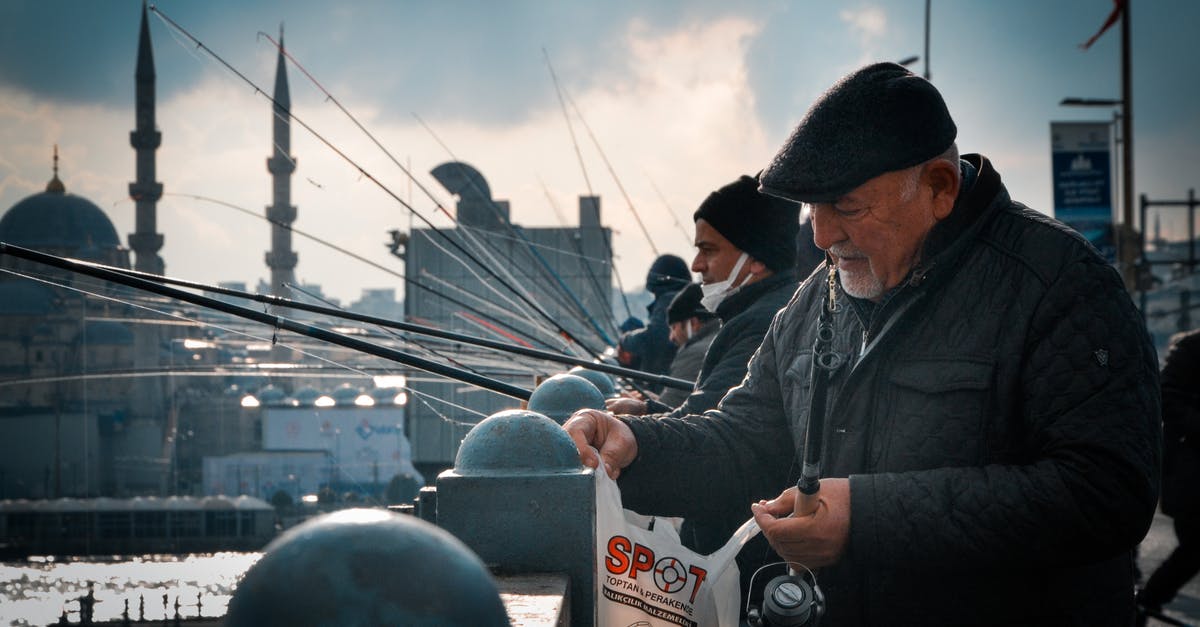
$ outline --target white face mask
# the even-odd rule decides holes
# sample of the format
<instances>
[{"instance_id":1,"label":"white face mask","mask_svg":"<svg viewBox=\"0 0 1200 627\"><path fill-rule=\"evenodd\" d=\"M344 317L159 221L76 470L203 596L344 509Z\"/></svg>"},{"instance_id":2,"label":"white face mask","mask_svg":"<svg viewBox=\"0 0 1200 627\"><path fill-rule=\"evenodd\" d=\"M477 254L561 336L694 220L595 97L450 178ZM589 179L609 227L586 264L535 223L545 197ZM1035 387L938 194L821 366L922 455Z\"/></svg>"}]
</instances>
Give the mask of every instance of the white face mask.
<instances>
[{"instance_id":1,"label":"white face mask","mask_svg":"<svg viewBox=\"0 0 1200 627\"><path fill-rule=\"evenodd\" d=\"M693 329L693 325L691 320L687 320L685 324L687 339L690 342L693 338L694 334Z\"/></svg>"},{"instance_id":2,"label":"white face mask","mask_svg":"<svg viewBox=\"0 0 1200 627\"><path fill-rule=\"evenodd\" d=\"M708 284L701 284L702 294L701 303L708 311L715 313L718 306L727 296L742 285L733 286L733 282L739 274L749 257L747 253L743 252L725 280Z\"/></svg>"}]
</instances>

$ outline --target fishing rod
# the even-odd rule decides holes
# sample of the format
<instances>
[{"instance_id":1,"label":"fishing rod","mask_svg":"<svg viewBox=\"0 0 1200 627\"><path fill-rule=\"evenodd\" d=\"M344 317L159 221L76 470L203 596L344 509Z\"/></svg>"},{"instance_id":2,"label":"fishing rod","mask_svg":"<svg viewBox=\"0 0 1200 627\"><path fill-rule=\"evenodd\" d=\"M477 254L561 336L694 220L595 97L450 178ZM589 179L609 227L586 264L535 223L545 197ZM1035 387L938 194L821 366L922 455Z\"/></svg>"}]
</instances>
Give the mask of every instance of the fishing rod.
<instances>
[{"instance_id":1,"label":"fishing rod","mask_svg":"<svg viewBox=\"0 0 1200 627\"><path fill-rule=\"evenodd\" d=\"M555 90L568 130L588 191L590 199L595 197L587 171L563 96L563 92L561 88L547 50L543 46L542 50ZM625 288L614 262L612 268L613 274L617 281L627 317L633 318L632 310L625 294ZM604 238L606 249L611 261L613 255L611 244Z\"/></svg>"},{"instance_id":2,"label":"fishing rod","mask_svg":"<svg viewBox=\"0 0 1200 627\"><path fill-rule=\"evenodd\" d=\"M127 305L169 318L175 318L190 326L211 327L221 331L243 336L262 343L273 343L273 338L262 338L245 331L240 331L229 326L186 317L176 312L162 311L143 304L81 289L77 286L65 284L0 267L0 272L65 289L103 300ZM440 419L450 425L469 426L475 424L453 419L431 405L427 398L466 413L486 418L482 412L424 392L406 385L396 386L403 389ZM373 377L370 373L373 367L357 367L335 361L317 354L305 351L293 344L283 344L289 348L309 357L327 363L336 368L349 371L367 377ZM266 377L277 376L288 377L293 375L289 371L308 366L289 364L287 368L273 373L266 373ZM408 381L428 382L445 380L441 377L424 379L419 377L405 376ZM174 321L150 320L140 318L132 320L142 324L151 323L173 323ZM309 374L308 377L337 377L338 375ZM254 376L251 374L240 374L224 373L220 376ZM393 369L379 369L388 374L394 373ZM99 285L111 285L101 281ZM83 381L90 380L84 375Z\"/></svg>"},{"instance_id":3,"label":"fishing rod","mask_svg":"<svg viewBox=\"0 0 1200 627\"><path fill-rule=\"evenodd\" d=\"M435 362L401 351L383 347L279 316L268 314L215 299L186 292L140 276L146 274L122 270L56 256L29 249L0 242L0 253L154 293L261 323L266 325L394 361L412 367L522 400L528 400L531 392L527 389ZM279 306L304 305L290 301Z\"/></svg>"},{"instance_id":4,"label":"fishing rod","mask_svg":"<svg viewBox=\"0 0 1200 627\"><path fill-rule=\"evenodd\" d=\"M612 261L612 250L602 231L601 236L609 256L608 260L588 257L583 251L580 233L577 231L570 239L574 249L581 260L581 265L585 270L595 292L601 301L607 298L611 299L611 283L607 292L600 284L596 274L586 262L594 261L608 266L612 276L616 276L616 269ZM538 175L538 181L549 204L556 216L560 225L567 226L567 221L544 180ZM611 324L614 335L619 336L621 332L611 305L607 312L606 320ZM621 294L622 299L626 298L622 289Z\"/></svg>"},{"instance_id":5,"label":"fishing rod","mask_svg":"<svg viewBox=\"0 0 1200 627\"><path fill-rule=\"evenodd\" d=\"M536 304L526 298L514 287L497 274L492 268L485 266L471 253L435 226L424 216L386 185L301 119L291 113L289 107L287 115L319 141L354 168L386 194L428 225L430 229L438 233L449 241L462 253L489 272L495 279L518 296L543 317L563 335L581 346L589 353L598 357L601 354L582 341ZM265 91L164 13L156 5L151 5L149 9L213 58L278 108L280 104Z\"/></svg>"},{"instance_id":6,"label":"fishing rod","mask_svg":"<svg viewBox=\"0 0 1200 627\"><path fill-rule=\"evenodd\" d=\"M688 247L694 246L693 236L688 232L681 223L677 215L670 205L665 197L652 178L647 173L646 175L653 189L671 217L675 225L679 229L685 240Z\"/></svg>"},{"instance_id":7,"label":"fishing rod","mask_svg":"<svg viewBox=\"0 0 1200 627\"><path fill-rule=\"evenodd\" d=\"M178 299L204 306L210 301L256 314L254 320L275 326L273 316L213 299L171 289L164 286L173 285L241 298L279 308L306 311L453 341L562 364L574 365L627 378L656 383L677 389L694 389L694 382L667 376L587 360L566 355L439 329L413 323L392 320L364 314L305 303L273 295L259 294L132 270L121 269L92 262L63 258L7 244L0 242L0 254L9 254L129 286L177 298L176 293L190 297ZM239 312L225 311L243 318ZM117 276L123 280L114 280L110 276ZM158 289L148 289L146 283ZM210 307L224 312L222 307ZM192 299L204 299L200 303Z\"/></svg>"},{"instance_id":8,"label":"fishing rod","mask_svg":"<svg viewBox=\"0 0 1200 627\"><path fill-rule=\"evenodd\" d=\"M463 364L452 357L440 353L421 343L406 337L402 337L396 334L384 327L380 327L387 335L395 339L405 341L414 344L428 353L444 360L455 366L477 374L482 374L477 371ZM285 282L283 286L302 294L331 308L341 311L346 311L344 308L338 307L328 300L309 291L299 286Z\"/></svg>"},{"instance_id":9,"label":"fishing rod","mask_svg":"<svg viewBox=\"0 0 1200 627\"><path fill-rule=\"evenodd\" d=\"M316 236L279 221L228 202L201 195L176 192L164 192L163 196L177 196L216 204L281 227L312 241L382 271L432 295L439 297L507 328L529 340L537 342L548 348L553 348L551 345L509 325L462 301L449 296L424 284L419 281L360 255Z\"/></svg>"},{"instance_id":10,"label":"fishing rod","mask_svg":"<svg viewBox=\"0 0 1200 627\"><path fill-rule=\"evenodd\" d=\"M411 183L415 183L420 190L435 203L436 207L440 210L458 226L458 221L421 182L417 180L410 170L401 164L389 150L327 89L296 59L284 48L282 41L276 42L269 34L259 31L258 35L265 38L307 78L362 132L407 176ZM599 328L575 295L552 270L541 255L534 251L538 261L557 279L558 284L568 294L588 319L604 343L610 345L614 343L603 330ZM487 199L493 212L502 217L509 228L529 245L530 243L495 206L491 201ZM483 246L476 241L475 247L483 253ZM465 177L473 185L471 178Z\"/></svg>"}]
</instances>

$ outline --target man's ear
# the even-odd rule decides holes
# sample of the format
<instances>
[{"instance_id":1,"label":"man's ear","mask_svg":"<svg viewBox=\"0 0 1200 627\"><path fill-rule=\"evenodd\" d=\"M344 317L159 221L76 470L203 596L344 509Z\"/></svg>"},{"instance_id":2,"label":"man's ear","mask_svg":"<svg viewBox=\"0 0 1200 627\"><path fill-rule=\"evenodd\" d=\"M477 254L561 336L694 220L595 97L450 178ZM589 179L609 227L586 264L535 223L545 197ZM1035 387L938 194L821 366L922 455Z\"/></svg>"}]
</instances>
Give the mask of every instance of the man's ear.
<instances>
[{"instance_id":1,"label":"man's ear","mask_svg":"<svg viewBox=\"0 0 1200 627\"><path fill-rule=\"evenodd\" d=\"M756 276L760 276L769 271L769 268L762 262L750 257L748 260L748 266L752 275Z\"/></svg>"},{"instance_id":2,"label":"man's ear","mask_svg":"<svg viewBox=\"0 0 1200 627\"><path fill-rule=\"evenodd\" d=\"M938 159L929 163L925 167L924 176L930 187L932 208L934 217L939 221L944 219L950 215L958 196L961 180L957 166L945 160Z\"/></svg>"}]
</instances>

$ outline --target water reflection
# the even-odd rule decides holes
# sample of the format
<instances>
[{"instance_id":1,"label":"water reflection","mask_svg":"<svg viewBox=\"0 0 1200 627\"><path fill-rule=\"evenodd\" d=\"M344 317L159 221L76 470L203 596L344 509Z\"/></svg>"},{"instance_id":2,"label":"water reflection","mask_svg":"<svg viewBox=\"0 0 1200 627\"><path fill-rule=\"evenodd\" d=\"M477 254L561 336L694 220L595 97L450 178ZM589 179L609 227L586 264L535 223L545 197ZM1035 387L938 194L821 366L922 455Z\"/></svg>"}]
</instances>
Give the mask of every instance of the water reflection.
<instances>
[{"instance_id":1,"label":"water reflection","mask_svg":"<svg viewBox=\"0 0 1200 627\"><path fill-rule=\"evenodd\" d=\"M89 558L32 558L28 561L0 563L0 625L46 625L57 621L65 608L72 623L79 620L79 598L87 594L89 583L94 584L95 604L93 618L97 621L120 619L128 599L129 617L136 621L144 610L146 620L160 620L174 616L177 600L180 615L188 619L200 615L211 617L223 616L235 585L243 573L261 557L262 553L225 552L199 555L146 555L134 557ZM139 596L144 600L144 609L139 607Z\"/></svg>"}]
</instances>

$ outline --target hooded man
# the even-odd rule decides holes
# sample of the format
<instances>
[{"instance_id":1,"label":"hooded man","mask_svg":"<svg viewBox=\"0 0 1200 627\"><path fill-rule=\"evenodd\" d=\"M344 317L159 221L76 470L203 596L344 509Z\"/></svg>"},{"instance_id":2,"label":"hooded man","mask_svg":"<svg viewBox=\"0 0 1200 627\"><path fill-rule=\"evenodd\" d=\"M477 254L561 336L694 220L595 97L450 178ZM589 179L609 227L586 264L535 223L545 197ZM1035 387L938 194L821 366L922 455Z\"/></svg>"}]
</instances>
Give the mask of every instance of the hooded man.
<instances>
[{"instance_id":1,"label":"hooded man","mask_svg":"<svg viewBox=\"0 0 1200 627\"><path fill-rule=\"evenodd\" d=\"M690 282L691 278L685 261L676 255L664 254L656 258L649 269L646 279L646 289L654 295L654 299L647 307L647 323L645 327L623 333L618 343L620 361L622 365L655 374L664 374L668 371L676 350L675 344L670 341L666 316L668 307L675 294ZM656 384L643 384L646 390L656 394L663 386Z\"/></svg>"},{"instance_id":2,"label":"hooded man","mask_svg":"<svg viewBox=\"0 0 1200 627\"><path fill-rule=\"evenodd\" d=\"M760 179L764 192L810 205L815 242L830 255L774 320L741 383L705 414L653 420L582 409L565 424L585 464L617 475L625 506L645 514L689 517L742 504L783 559L817 571L826 604L823 622L833 625L1055 625L1128 626L1134 621L1133 551L1150 527L1157 504L1161 453L1159 380L1155 349L1119 274L1086 239L1066 226L1011 199L992 163L980 154L958 155L955 124L937 87L895 63L877 63L848 74L817 99ZM795 483L802 475L817 474L800 497Z\"/></svg>"}]
</instances>

